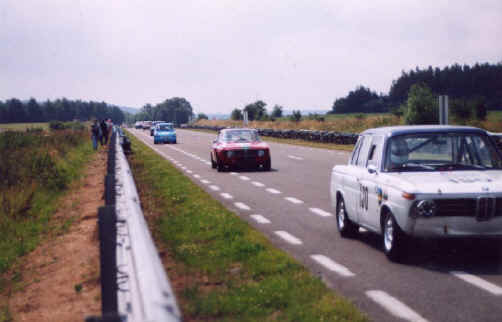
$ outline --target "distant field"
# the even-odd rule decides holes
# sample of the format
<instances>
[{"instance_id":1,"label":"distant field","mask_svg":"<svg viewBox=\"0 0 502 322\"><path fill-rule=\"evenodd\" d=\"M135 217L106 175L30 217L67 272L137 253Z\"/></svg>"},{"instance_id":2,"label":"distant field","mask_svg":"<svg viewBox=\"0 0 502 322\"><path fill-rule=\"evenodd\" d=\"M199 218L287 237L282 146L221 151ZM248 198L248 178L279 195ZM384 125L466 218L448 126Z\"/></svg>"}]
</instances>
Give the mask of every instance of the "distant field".
<instances>
[{"instance_id":1,"label":"distant field","mask_svg":"<svg viewBox=\"0 0 502 322\"><path fill-rule=\"evenodd\" d=\"M0 131L3 130L26 131L25 130L29 128L31 129L34 128L41 128L45 130L49 130L49 123L45 122L41 122L43 123L0 123Z\"/></svg>"},{"instance_id":2,"label":"distant field","mask_svg":"<svg viewBox=\"0 0 502 322\"><path fill-rule=\"evenodd\" d=\"M294 122L283 118L275 121L255 121L249 122L249 127L256 128L287 129L297 130L302 129L344 132L355 133L359 133L369 128L398 125L404 124L403 118L394 115L390 113L368 114L354 113L356 114L345 114L323 115L325 121L313 120L308 120L306 116L300 122ZM494 132L502 132L502 111L489 111L486 121L480 121L472 120L460 123L455 121L450 115L450 124L455 125L469 125L482 128ZM222 120L198 120L197 125L221 126L232 127L242 126L242 121Z\"/></svg>"}]
</instances>

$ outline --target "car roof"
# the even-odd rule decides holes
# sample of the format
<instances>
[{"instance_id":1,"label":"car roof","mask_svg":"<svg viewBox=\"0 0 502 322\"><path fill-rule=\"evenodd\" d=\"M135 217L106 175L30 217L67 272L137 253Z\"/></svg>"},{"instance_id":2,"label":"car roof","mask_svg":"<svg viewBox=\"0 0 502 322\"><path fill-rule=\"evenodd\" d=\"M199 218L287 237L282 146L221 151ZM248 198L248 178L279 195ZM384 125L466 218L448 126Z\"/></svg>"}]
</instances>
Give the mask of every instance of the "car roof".
<instances>
[{"instance_id":1,"label":"car roof","mask_svg":"<svg viewBox=\"0 0 502 322\"><path fill-rule=\"evenodd\" d=\"M468 126L437 125L407 125L403 126L394 126L375 128L365 130L359 135L381 135L392 136L408 134L419 133L450 133L454 132L461 133L467 133L488 134L485 130L479 128Z\"/></svg>"}]
</instances>

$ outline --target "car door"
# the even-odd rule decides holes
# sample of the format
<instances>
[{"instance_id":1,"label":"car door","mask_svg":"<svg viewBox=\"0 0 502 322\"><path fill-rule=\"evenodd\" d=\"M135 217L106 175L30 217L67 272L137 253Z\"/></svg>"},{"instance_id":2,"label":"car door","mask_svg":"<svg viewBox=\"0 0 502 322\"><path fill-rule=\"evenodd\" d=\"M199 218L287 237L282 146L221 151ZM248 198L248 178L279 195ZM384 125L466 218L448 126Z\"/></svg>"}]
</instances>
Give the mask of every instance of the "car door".
<instances>
[{"instance_id":1,"label":"car door","mask_svg":"<svg viewBox=\"0 0 502 322\"><path fill-rule=\"evenodd\" d=\"M371 136L364 135L359 137L359 138L350 162L347 175L345 179L345 185L346 189L345 193L346 199L346 209L351 219L356 222L360 222L359 216L360 210L360 184L361 176L364 170L363 165L363 161L365 165L366 158L363 154L367 154L369 147L369 143L371 140Z\"/></svg>"},{"instance_id":2,"label":"car door","mask_svg":"<svg viewBox=\"0 0 502 322\"><path fill-rule=\"evenodd\" d=\"M362 223L376 231L380 231L380 205L382 201L382 188L379 182L379 176L383 142L383 137L376 135L372 137L367 156L367 162L361 175L361 179L359 183L360 187L360 200L359 215Z\"/></svg>"}]
</instances>

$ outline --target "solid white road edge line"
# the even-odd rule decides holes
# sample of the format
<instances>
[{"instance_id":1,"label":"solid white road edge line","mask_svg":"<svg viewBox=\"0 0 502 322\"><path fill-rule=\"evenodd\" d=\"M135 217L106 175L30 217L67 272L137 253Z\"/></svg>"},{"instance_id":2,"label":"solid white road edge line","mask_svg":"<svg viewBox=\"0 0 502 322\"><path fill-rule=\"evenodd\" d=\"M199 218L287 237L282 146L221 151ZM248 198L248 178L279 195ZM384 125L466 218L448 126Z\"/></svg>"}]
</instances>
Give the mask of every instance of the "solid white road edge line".
<instances>
[{"instance_id":1,"label":"solid white road edge line","mask_svg":"<svg viewBox=\"0 0 502 322\"><path fill-rule=\"evenodd\" d=\"M484 290L492 294L497 296L502 295L502 288L494 284L474 275L459 271L453 271L449 273L464 281Z\"/></svg>"},{"instance_id":2,"label":"solid white road edge line","mask_svg":"<svg viewBox=\"0 0 502 322\"><path fill-rule=\"evenodd\" d=\"M349 269L342 265L335 262L329 258L323 255L319 254L314 254L316 255L311 255L311 258L329 270L330 270L344 277L352 277L356 275L349 270Z\"/></svg>"},{"instance_id":3,"label":"solid white road edge line","mask_svg":"<svg viewBox=\"0 0 502 322\"><path fill-rule=\"evenodd\" d=\"M296 156L292 155L288 155L289 158L297 160L303 160L303 158Z\"/></svg>"},{"instance_id":4,"label":"solid white road edge line","mask_svg":"<svg viewBox=\"0 0 502 322\"><path fill-rule=\"evenodd\" d=\"M250 178L246 176L240 176L239 178L242 180L246 181L250 180Z\"/></svg>"},{"instance_id":5,"label":"solid white road edge line","mask_svg":"<svg viewBox=\"0 0 502 322\"><path fill-rule=\"evenodd\" d=\"M383 291L379 290L371 290L365 292L368 297L380 305L390 313L395 316L409 321L418 322L426 322L427 320L425 319L416 312L410 308L405 304Z\"/></svg>"},{"instance_id":6,"label":"solid white road edge line","mask_svg":"<svg viewBox=\"0 0 502 322\"><path fill-rule=\"evenodd\" d=\"M264 187L265 185L263 183L255 181L254 181L251 183L257 187Z\"/></svg>"},{"instance_id":7,"label":"solid white road edge line","mask_svg":"<svg viewBox=\"0 0 502 322\"><path fill-rule=\"evenodd\" d=\"M299 245L303 244L303 242L301 240L285 231L275 231L275 234L282 238L283 239L290 244Z\"/></svg>"},{"instance_id":8,"label":"solid white road edge line","mask_svg":"<svg viewBox=\"0 0 502 322\"><path fill-rule=\"evenodd\" d=\"M285 201L286 200L295 204L299 204L303 203L303 201L295 198L293 197L285 197Z\"/></svg>"},{"instance_id":9,"label":"solid white road edge line","mask_svg":"<svg viewBox=\"0 0 502 322\"><path fill-rule=\"evenodd\" d=\"M309 208L310 211L320 216L325 217L333 216L334 215L330 213L318 208Z\"/></svg>"},{"instance_id":10,"label":"solid white road edge line","mask_svg":"<svg viewBox=\"0 0 502 322\"><path fill-rule=\"evenodd\" d=\"M266 191L272 194L279 194L282 193L278 190L271 188L267 188Z\"/></svg>"},{"instance_id":11,"label":"solid white road edge line","mask_svg":"<svg viewBox=\"0 0 502 322\"><path fill-rule=\"evenodd\" d=\"M270 220L269 220L263 216L258 214L253 215L249 216L251 217L256 221L261 224L269 224L271 223Z\"/></svg>"},{"instance_id":12,"label":"solid white road edge line","mask_svg":"<svg viewBox=\"0 0 502 322\"><path fill-rule=\"evenodd\" d=\"M250 210L251 208L245 204L241 202L235 202L234 205L238 208L242 210Z\"/></svg>"}]
</instances>

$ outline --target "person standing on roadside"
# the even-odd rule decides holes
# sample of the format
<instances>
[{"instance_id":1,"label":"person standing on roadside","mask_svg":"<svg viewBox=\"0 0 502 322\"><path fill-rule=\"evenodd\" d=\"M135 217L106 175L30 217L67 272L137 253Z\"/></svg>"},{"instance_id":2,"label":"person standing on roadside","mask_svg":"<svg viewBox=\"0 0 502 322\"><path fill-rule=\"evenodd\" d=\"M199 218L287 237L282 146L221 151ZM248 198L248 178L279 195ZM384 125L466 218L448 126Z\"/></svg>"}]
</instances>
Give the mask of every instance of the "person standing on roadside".
<instances>
[{"instance_id":1,"label":"person standing on roadside","mask_svg":"<svg viewBox=\"0 0 502 322\"><path fill-rule=\"evenodd\" d=\"M101 130L102 131L101 144L102 146L106 144L107 144L108 138L108 127L104 119L103 119L100 124Z\"/></svg>"},{"instance_id":2,"label":"person standing on roadside","mask_svg":"<svg viewBox=\"0 0 502 322\"><path fill-rule=\"evenodd\" d=\"M101 128L97 120L94 120L94 121L91 127L91 137L94 151L95 150L97 150L98 144L98 142L101 138Z\"/></svg>"},{"instance_id":3,"label":"person standing on roadside","mask_svg":"<svg viewBox=\"0 0 502 322\"><path fill-rule=\"evenodd\" d=\"M107 126L108 134L110 138L111 141L111 137L113 133L113 124L111 119L109 117L107 120Z\"/></svg>"}]
</instances>

